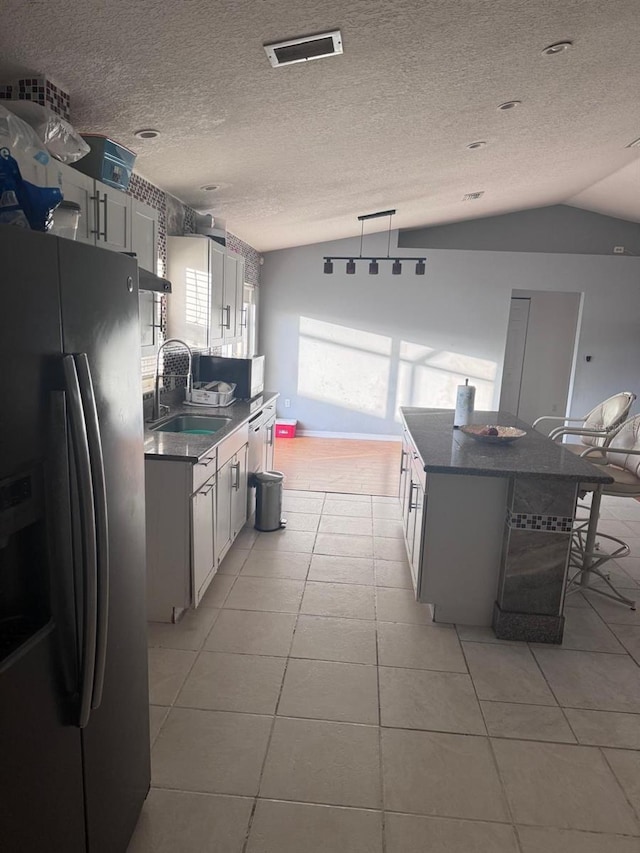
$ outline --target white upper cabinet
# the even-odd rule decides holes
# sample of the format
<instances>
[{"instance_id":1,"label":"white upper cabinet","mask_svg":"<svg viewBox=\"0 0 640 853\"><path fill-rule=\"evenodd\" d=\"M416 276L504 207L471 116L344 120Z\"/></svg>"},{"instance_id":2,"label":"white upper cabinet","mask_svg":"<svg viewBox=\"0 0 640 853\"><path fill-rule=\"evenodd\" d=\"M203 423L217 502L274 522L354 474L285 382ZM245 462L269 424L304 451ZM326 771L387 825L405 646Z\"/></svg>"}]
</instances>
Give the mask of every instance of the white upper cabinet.
<instances>
[{"instance_id":1,"label":"white upper cabinet","mask_svg":"<svg viewBox=\"0 0 640 853\"><path fill-rule=\"evenodd\" d=\"M154 274L158 272L158 240L159 214L157 210L142 202L132 198L131 213L131 251L135 253L140 267Z\"/></svg>"},{"instance_id":2,"label":"white upper cabinet","mask_svg":"<svg viewBox=\"0 0 640 853\"><path fill-rule=\"evenodd\" d=\"M96 244L115 251L126 252L131 251L131 221L132 199L121 191L95 181L96 195L97 224L96 233L97 239Z\"/></svg>"},{"instance_id":3,"label":"white upper cabinet","mask_svg":"<svg viewBox=\"0 0 640 853\"><path fill-rule=\"evenodd\" d=\"M167 276L172 283L172 292L167 301L167 330L169 337L178 337L193 347L204 348L209 346L209 337L211 293L211 278L209 242L207 238L193 237L167 237Z\"/></svg>"},{"instance_id":4,"label":"white upper cabinet","mask_svg":"<svg viewBox=\"0 0 640 853\"><path fill-rule=\"evenodd\" d=\"M95 181L86 175L57 161L52 159L47 168L47 180L48 186L61 188L64 200L78 204L80 211L76 240L84 243L95 244L96 240Z\"/></svg>"},{"instance_id":5,"label":"white upper cabinet","mask_svg":"<svg viewBox=\"0 0 640 853\"><path fill-rule=\"evenodd\" d=\"M244 279L244 259L206 236L192 235L181 237L169 237L167 243L168 265L168 277L172 283L172 293L168 301L168 334L173 337L180 337L194 347L205 347L218 346L237 340L242 335L242 299Z\"/></svg>"},{"instance_id":6,"label":"white upper cabinet","mask_svg":"<svg viewBox=\"0 0 640 853\"><path fill-rule=\"evenodd\" d=\"M224 343L227 320L227 313L224 295L226 268L226 251L224 247L209 238L204 238L209 244L211 276L210 330L209 346L218 346Z\"/></svg>"}]
</instances>

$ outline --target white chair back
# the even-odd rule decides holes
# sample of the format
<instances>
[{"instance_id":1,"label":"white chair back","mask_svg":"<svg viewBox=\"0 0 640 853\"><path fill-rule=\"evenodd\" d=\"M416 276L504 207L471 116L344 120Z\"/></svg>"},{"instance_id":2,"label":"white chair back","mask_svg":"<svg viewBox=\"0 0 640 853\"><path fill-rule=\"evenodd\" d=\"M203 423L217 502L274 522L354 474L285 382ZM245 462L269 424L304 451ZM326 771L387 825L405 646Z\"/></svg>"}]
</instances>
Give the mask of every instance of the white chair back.
<instances>
[{"instance_id":1,"label":"white chair back","mask_svg":"<svg viewBox=\"0 0 640 853\"><path fill-rule=\"evenodd\" d=\"M590 429L611 430L624 422L637 396L630 392L620 392L599 404L588 414L584 423L584 428ZM602 446L607 440L602 437L584 435L580 437L583 444L594 446Z\"/></svg>"},{"instance_id":2,"label":"white chair back","mask_svg":"<svg viewBox=\"0 0 640 853\"><path fill-rule=\"evenodd\" d=\"M628 471L636 477L640 477L640 455L633 455L625 454L625 451L640 451L640 415L636 415L625 422L608 445L605 452L607 464L613 465Z\"/></svg>"}]
</instances>

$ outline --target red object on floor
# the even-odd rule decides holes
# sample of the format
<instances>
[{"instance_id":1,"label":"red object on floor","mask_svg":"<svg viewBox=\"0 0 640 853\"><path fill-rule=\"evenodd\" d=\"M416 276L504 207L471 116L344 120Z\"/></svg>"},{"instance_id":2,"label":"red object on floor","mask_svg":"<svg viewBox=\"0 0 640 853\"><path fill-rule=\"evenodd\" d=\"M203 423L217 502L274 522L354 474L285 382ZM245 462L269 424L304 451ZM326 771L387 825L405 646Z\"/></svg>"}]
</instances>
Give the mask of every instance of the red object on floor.
<instances>
[{"instance_id":1,"label":"red object on floor","mask_svg":"<svg viewBox=\"0 0 640 853\"><path fill-rule=\"evenodd\" d=\"M276 420L275 433L276 437L281 438L295 438L296 432L297 420Z\"/></svg>"}]
</instances>

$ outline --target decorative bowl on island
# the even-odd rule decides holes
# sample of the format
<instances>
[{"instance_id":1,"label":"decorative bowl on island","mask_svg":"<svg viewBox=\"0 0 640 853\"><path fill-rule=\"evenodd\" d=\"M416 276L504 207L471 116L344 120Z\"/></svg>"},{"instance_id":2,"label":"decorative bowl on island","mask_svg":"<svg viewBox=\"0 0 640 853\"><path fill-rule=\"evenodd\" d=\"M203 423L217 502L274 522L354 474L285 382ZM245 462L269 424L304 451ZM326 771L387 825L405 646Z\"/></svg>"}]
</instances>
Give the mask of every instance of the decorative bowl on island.
<instances>
[{"instance_id":1,"label":"decorative bowl on island","mask_svg":"<svg viewBox=\"0 0 640 853\"><path fill-rule=\"evenodd\" d=\"M512 442L526 435L526 431L511 426L491 425L474 425L461 426L460 431L479 441L489 443L500 444L504 444Z\"/></svg>"}]
</instances>

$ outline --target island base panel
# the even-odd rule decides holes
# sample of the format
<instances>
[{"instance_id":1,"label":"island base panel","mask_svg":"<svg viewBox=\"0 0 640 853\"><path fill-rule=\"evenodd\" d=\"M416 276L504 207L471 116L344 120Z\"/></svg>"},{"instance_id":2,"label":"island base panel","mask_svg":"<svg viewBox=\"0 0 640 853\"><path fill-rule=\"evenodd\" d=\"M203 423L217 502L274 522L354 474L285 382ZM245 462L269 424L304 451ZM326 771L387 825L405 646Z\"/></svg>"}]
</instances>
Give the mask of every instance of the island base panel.
<instances>
[{"instance_id":1,"label":"island base panel","mask_svg":"<svg viewBox=\"0 0 640 853\"><path fill-rule=\"evenodd\" d=\"M494 603L496 599L503 544L505 511L507 506L508 482L507 478L466 475L430 473L428 477L428 489L419 590L419 601L431 604L434 621L488 626L492 624Z\"/></svg>"},{"instance_id":2,"label":"island base panel","mask_svg":"<svg viewBox=\"0 0 640 853\"><path fill-rule=\"evenodd\" d=\"M496 602L494 607L493 628L497 638L504 640L522 641L539 643L558 644L562 642L565 618L563 615L551 615L513 612L501 610L500 605Z\"/></svg>"}]
</instances>

